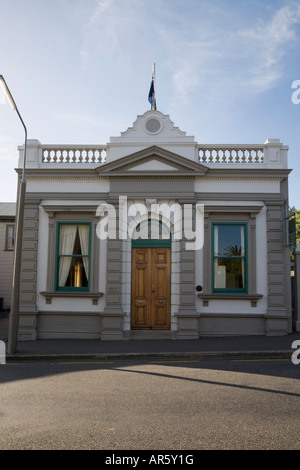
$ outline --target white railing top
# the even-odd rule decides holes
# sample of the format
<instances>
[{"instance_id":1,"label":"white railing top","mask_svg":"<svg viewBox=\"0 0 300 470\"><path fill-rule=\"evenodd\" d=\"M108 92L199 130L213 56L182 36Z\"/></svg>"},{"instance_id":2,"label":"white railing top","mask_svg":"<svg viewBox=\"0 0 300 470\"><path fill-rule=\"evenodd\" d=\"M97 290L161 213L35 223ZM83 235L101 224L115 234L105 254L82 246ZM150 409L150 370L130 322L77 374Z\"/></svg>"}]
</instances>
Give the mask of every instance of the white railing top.
<instances>
[{"instance_id":1,"label":"white railing top","mask_svg":"<svg viewBox=\"0 0 300 470\"><path fill-rule=\"evenodd\" d=\"M264 145L198 145L198 152L199 162L205 164L211 164L224 163L233 164L237 163L241 164L250 163L264 163Z\"/></svg>"},{"instance_id":2,"label":"white railing top","mask_svg":"<svg viewBox=\"0 0 300 470\"><path fill-rule=\"evenodd\" d=\"M106 145L88 145L90 146L82 145L64 145L60 146L56 145L42 145L41 150L41 163L68 163L72 164L89 163L93 164L97 163L100 164L106 162Z\"/></svg>"},{"instance_id":3,"label":"white railing top","mask_svg":"<svg viewBox=\"0 0 300 470\"><path fill-rule=\"evenodd\" d=\"M287 168L287 153L288 147L280 143L279 139L269 139L263 144L254 144L250 145L244 144L197 144L191 147L190 159L212 168L220 166L230 167L234 166L255 165L261 168ZM30 168L64 168L72 166L72 168L98 166L109 162L116 159L116 155L110 155L110 144L104 145L99 144L85 145L82 144L78 145L70 144L58 145L52 144L48 145L42 144L37 140L30 139L27 145L27 161L26 165ZM24 145L20 149L19 167L22 167ZM171 144L166 147L175 153L180 153L180 149L174 144L174 151ZM121 158L123 154L120 147L117 158ZM132 154L136 151L132 146ZM128 154L128 148L126 148L126 154Z\"/></svg>"},{"instance_id":4,"label":"white railing top","mask_svg":"<svg viewBox=\"0 0 300 470\"><path fill-rule=\"evenodd\" d=\"M205 164L230 163L263 163L264 159L264 146L258 145L254 145L250 146L246 145L198 145L198 162ZM106 154L107 146L92 145L88 146L84 145L64 145L60 146L56 145L42 145L41 163L68 163L72 164L77 163L100 163L106 163Z\"/></svg>"}]
</instances>

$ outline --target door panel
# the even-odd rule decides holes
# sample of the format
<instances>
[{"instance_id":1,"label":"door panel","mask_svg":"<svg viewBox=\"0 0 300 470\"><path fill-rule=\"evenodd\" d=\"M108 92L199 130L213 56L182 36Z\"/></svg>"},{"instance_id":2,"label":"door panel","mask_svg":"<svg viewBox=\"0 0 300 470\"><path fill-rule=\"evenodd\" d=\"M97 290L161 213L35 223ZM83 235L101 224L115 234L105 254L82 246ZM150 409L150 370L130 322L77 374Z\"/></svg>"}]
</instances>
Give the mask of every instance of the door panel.
<instances>
[{"instance_id":1,"label":"door panel","mask_svg":"<svg viewBox=\"0 0 300 470\"><path fill-rule=\"evenodd\" d=\"M151 272L149 268L149 255L148 251L142 248L136 248L133 250L132 289L132 310L134 313L134 325L138 328L148 328L148 308L149 310L148 301L148 287L150 282L150 276Z\"/></svg>"},{"instance_id":2,"label":"door panel","mask_svg":"<svg viewBox=\"0 0 300 470\"><path fill-rule=\"evenodd\" d=\"M152 287L152 329L168 329L170 325L170 248L152 248L152 270L151 268L152 285L154 289Z\"/></svg>"},{"instance_id":3,"label":"door panel","mask_svg":"<svg viewBox=\"0 0 300 470\"><path fill-rule=\"evenodd\" d=\"M132 308L131 313L133 329L170 329L170 248L132 248Z\"/></svg>"}]
</instances>

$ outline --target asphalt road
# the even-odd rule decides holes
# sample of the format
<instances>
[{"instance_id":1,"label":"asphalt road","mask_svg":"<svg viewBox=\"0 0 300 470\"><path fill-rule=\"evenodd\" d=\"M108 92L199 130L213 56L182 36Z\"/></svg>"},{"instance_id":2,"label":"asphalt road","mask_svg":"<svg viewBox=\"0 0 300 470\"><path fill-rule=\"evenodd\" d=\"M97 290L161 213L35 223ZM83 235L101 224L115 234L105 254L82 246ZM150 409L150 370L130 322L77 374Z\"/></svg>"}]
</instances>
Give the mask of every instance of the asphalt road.
<instances>
[{"instance_id":1,"label":"asphalt road","mask_svg":"<svg viewBox=\"0 0 300 470\"><path fill-rule=\"evenodd\" d=\"M85 363L55 362L10 363L0 366L0 449L62 450L67 449L143 450L164 449L174 450L259 449L269 450L288 449L300 449L300 365L293 365L290 359L213 359L170 361L110 361Z\"/></svg>"}]
</instances>

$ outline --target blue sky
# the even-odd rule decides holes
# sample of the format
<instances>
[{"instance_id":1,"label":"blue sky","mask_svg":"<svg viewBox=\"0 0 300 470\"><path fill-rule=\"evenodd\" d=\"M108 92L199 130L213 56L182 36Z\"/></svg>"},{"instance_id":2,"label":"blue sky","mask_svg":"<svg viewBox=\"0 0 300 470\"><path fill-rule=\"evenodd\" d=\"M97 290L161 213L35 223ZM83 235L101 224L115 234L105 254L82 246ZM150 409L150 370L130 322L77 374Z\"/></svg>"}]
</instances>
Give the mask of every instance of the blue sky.
<instances>
[{"instance_id":1,"label":"blue sky","mask_svg":"<svg viewBox=\"0 0 300 470\"><path fill-rule=\"evenodd\" d=\"M0 0L0 72L6 80L28 129L28 136L49 144L104 144L131 125L139 115L151 108L147 100L152 70L152 63L156 62L156 96L158 110L170 116L174 124L189 135L193 135L198 143L231 143L244 144L263 143L269 138L278 138L289 147L289 168L293 169L290 178L290 205L300 209L300 104L292 103L292 83L300 78L300 1L291 0L27 0ZM16 184L17 148L24 140L23 128L0 90L0 201L15 201Z\"/></svg>"}]
</instances>

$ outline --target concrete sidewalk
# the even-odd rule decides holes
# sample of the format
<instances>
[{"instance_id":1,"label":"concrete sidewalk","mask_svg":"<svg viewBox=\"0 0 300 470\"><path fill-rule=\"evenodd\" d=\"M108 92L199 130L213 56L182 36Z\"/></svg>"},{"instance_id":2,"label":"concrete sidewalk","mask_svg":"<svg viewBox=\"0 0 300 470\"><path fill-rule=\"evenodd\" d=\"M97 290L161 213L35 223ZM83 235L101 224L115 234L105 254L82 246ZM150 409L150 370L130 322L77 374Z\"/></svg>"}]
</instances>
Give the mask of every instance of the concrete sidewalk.
<instances>
[{"instance_id":1,"label":"concrete sidewalk","mask_svg":"<svg viewBox=\"0 0 300 470\"><path fill-rule=\"evenodd\" d=\"M289 335L281 336L244 336L222 337L202 337L196 340L138 340L108 341L77 339L61 339L28 341L18 342L16 354L7 356L7 360L34 360L68 358L86 359L131 358L156 357L217 357L238 355L247 356L272 356L291 355L295 350L292 345L294 341L300 341L300 331ZM8 332L8 319L0 319L0 339L7 344Z\"/></svg>"}]
</instances>

